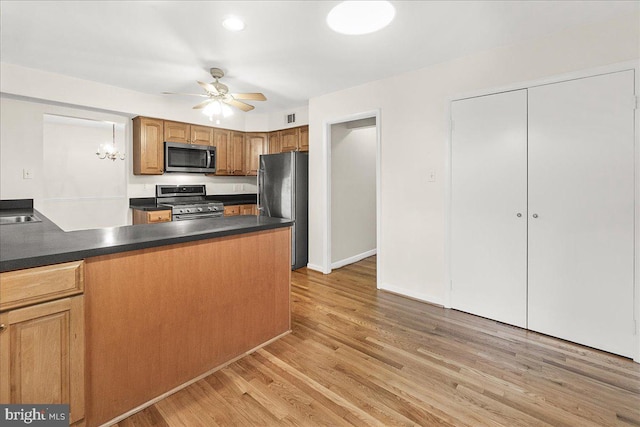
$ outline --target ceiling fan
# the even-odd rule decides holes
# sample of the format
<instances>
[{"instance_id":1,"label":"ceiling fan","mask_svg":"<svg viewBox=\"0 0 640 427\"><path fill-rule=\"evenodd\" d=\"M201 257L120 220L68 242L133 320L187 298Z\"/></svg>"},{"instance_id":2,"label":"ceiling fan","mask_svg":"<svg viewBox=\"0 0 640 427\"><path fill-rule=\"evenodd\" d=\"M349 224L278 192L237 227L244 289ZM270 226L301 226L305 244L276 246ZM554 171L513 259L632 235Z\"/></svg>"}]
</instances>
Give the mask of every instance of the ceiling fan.
<instances>
[{"instance_id":1,"label":"ceiling fan","mask_svg":"<svg viewBox=\"0 0 640 427\"><path fill-rule=\"evenodd\" d=\"M215 81L210 83L198 81L196 82L205 90L206 94L181 94L204 97L208 99L194 106L193 109L204 109L205 114L209 115L214 114L225 114L225 104L232 106L246 112L253 110L254 106L241 101L241 100L262 101L266 101L266 97L261 93L229 93L229 88L218 80L224 76L223 70L216 68L211 68L210 72ZM165 94L178 94L180 93L162 92ZM227 106L226 111L232 111Z\"/></svg>"}]
</instances>

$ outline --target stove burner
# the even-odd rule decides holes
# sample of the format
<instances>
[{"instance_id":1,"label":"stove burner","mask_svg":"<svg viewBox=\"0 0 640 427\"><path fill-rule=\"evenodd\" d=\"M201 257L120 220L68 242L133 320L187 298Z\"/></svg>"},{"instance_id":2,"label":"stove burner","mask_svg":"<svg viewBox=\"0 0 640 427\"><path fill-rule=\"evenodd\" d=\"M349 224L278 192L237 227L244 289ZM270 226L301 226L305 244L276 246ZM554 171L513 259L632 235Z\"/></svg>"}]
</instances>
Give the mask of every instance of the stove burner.
<instances>
[{"instance_id":1,"label":"stove burner","mask_svg":"<svg viewBox=\"0 0 640 427\"><path fill-rule=\"evenodd\" d=\"M172 210L172 221L181 220L223 216L224 206L222 202L210 200L206 200L206 185L200 185L178 186L172 185L156 185L156 201L157 205L170 206Z\"/></svg>"}]
</instances>

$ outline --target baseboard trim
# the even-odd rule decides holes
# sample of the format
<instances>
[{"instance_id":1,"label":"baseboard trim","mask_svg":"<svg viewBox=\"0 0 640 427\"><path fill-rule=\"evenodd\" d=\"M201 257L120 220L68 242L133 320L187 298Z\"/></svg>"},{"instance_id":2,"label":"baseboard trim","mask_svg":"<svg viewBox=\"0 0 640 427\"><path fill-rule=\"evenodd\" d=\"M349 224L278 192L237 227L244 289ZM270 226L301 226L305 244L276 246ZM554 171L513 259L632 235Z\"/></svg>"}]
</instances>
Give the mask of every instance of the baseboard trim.
<instances>
[{"instance_id":1,"label":"baseboard trim","mask_svg":"<svg viewBox=\"0 0 640 427\"><path fill-rule=\"evenodd\" d=\"M325 273L323 270L322 266L317 265L309 263L308 262L307 267L308 269L319 272L325 274Z\"/></svg>"},{"instance_id":2,"label":"baseboard trim","mask_svg":"<svg viewBox=\"0 0 640 427\"><path fill-rule=\"evenodd\" d=\"M113 425L146 408L171 395L206 377L254 352L291 333L293 331L289 330L263 343L248 351L243 353L232 359L178 386L147 402L142 404L135 408L101 425L100 427L107 427Z\"/></svg>"},{"instance_id":3,"label":"baseboard trim","mask_svg":"<svg viewBox=\"0 0 640 427\"><path fill-rule=\"evenodd\" d=\"M378 287L379 290L384 291L398 295L404 297L426 303L437 306L444 307L444 301L440 298L436 298L432 296L416 292L407 291L406 289L402 289L388 284L379 284Z\"/></svg>"},{"instance_id":4,"label":"baseboard trim","mask_svg":"<svg viewBox=\"0 0 640 427\"><path fill-rule=\"evenodd\" d=\"M342 260L337 261L331 264L331 269L335 269L357 262L369 257L377 254L377 249L373 249Z\"/></svg>"}]
</instances>

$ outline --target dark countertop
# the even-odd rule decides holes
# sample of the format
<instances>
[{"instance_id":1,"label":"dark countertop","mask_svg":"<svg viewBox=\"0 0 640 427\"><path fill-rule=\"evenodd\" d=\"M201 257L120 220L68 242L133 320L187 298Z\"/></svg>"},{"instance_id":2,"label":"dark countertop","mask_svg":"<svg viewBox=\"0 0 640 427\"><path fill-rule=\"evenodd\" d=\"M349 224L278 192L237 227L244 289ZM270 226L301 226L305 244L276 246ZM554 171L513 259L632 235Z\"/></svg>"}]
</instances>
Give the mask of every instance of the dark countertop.
<instances>
[{"instance_id":1,"label":"dark countertop","mask_svg":"<svg viewBox=\"0 0 640 427\"><path fill-rule=\"evenodd\" d=\"M290 226L293 222L292 220L255 216L238 216L181 221L65 232L38 211L31 209L8 209L0 207L2 215L11 215L35 213L42 221L36 223L0 224L0 272L84 259L97 256L186 242L241 234Z\"/></svg>"},{"instance_id":2,"label":"dark countertop","mask_svg":"<svg viewBox=\"0 0 640 427\"><path fill-rule=\"evenodd\" d=\"M257 194L253 193L246 194L213 195L206 196L207 200L222 202L224 206L232 205L257 204ZM157 204L155 197L149 197L147 198L133 198L129 199L130 203L130 208L145 211L154 211L171 209L171 207L160 204Z\"/></svg>"}]
</instances>

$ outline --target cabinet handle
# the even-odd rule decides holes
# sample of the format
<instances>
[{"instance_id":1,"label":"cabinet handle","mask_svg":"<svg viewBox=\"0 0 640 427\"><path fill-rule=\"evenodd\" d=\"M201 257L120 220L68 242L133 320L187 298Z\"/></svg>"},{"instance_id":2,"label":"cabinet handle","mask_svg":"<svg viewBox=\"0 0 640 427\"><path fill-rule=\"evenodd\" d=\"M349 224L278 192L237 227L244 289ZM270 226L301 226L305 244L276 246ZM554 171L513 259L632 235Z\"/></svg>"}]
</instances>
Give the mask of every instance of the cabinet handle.
<instances>
[{"instance_id":1,"label":"cabinet handle","mask_svg":"<svg viewBox=\"0 0 640 427\"><path fill-rule=\"evenodd\" d=\"M522 214L521 213L517 213L516 215L518 218L522 217Z\"/></svg>"},{"instance_id":2,"label":"cabinet handle","mask_svg":"<svg viewBox=\"0 0 640 427\"><path fill-rule=\"evenodd\" d=\"M531 216L533 216L533 218L538 218L538 214L535 213Z\"/></svg>"},{"instance_id":3,"label":"cabinet handle","mask_svg":"<svg viewBox=\"0 0 640 427\"><path fill-rule=\"evenodd\" d=\"M0 324L0 332L2 332L6 330L7 328L8 327L4 324Z\"/></svg>"}]
</instances>

